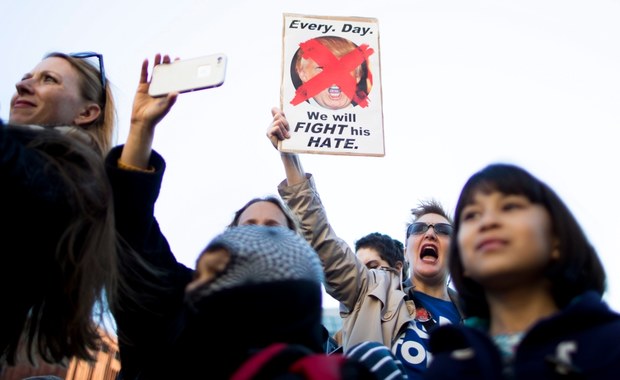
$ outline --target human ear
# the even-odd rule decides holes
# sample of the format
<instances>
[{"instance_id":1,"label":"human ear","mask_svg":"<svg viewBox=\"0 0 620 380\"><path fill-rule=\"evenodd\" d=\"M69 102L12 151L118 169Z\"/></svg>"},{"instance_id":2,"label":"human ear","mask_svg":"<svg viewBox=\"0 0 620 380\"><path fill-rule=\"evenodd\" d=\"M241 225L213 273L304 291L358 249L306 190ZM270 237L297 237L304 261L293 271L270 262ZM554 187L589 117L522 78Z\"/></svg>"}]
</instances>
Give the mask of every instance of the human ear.
<instances>
[{"instance_id":1,"label":"human ear","mask_svg":"<svg viewBox=\"0 0 620 380\"><path fill-rule=\"evenodd\" d=\"M83 126L91 124L99 117L102 111L100 106L95 103L87 103L81 111L76 117L73 121L75 125L79 126Z\"/></svg>"},{"instance_id":2,"label":"human ear","mask_svg":"<svg viewBox=\"0 0 620 380\"><path fill-rule=\"evenodd\" d=\"M397 261L395 264L395 269L398 269L396 270L401 271L403 267L403 262L401 261Z\"/></svg>"},{"instance_id":3,"label":"human ear","mask_svg":"<svg viewBox=\"0 0 620 380\"><path fill-rule=\"evenodd\" d=\"M220 274L226 270L230 262L230 252L224 248L217 248L213 250L204 251L199 258L197 262L196 273L194 280L187 285L186 290L190 291L200 286L208 283L212 281Z\"/></svg>"},{"instance_id":4,"label":"human ear","mask_svg":"<svg viewBox=\"0 0 620 380\"><path fill-rule=\"evenodd\" d=\"M228 265L230 261L230 252L225 248L216 248L216 249L207 251L202 255L199 261L199 267L196 269L199 271L203 271L215 275L220 273L224 271Z\"/></svg>"}]
</instances>

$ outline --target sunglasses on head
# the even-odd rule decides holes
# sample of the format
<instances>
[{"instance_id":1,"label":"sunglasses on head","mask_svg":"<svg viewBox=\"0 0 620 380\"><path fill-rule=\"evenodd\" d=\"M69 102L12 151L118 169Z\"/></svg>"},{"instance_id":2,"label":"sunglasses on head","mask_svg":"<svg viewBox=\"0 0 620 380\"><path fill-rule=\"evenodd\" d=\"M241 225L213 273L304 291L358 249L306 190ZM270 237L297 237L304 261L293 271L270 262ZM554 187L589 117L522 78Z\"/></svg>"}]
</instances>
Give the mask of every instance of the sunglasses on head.
<instances>
[{"instance_id":1,"label":"sunglasses on head","mask_svg":"<svg viewBox=\"0 0 620 380\"><path fill-rule=\"evenodd\" d=\"M75 58L84 59L96 57L98 59L99 67L100 81L105 94L106 78L105 71L102 54L94 52L86 51L88 52L80 52L67 54L71 57ZM105 101L105 95L104 98Z\"/></svg>"},{"instance_id":2,"label":"sunglasses on head","mask_svg":"<svg viewBox=\"0 0 620 380\"><path fill-rule=\"evenodd\" d=\"M421 222L416 222L411 224L410 224L407 230L407 238L411 235L417 235L425 233L432 227L434 229L435 233L440 235L451 236L453 232L453 228L450 224L446 223L441 223L429 224Z\"/></svg>"}]
</instances>

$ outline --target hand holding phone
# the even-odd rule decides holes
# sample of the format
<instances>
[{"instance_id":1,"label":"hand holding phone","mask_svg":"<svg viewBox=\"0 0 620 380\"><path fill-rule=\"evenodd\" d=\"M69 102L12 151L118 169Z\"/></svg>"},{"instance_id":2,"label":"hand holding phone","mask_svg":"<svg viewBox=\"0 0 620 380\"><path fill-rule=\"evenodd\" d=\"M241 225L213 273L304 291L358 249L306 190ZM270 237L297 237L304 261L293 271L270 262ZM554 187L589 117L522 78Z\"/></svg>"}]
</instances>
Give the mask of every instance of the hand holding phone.
<instances>
[{"instance_id":1,"label":"hand holding phone","mask_svg":"<svg viewBox=\"0 0 620 380\"><path fill-rule=\"evenodd\" d=\"M226 55L222 54L215 54L191 59L174 61L170 63L158 65L154 67L149 89L149 95L154 97L163 96L169 93L174 92L182 93L217 87L221 86L224 82L226 73L227 59Z\"/></svg>"}]
</instances>

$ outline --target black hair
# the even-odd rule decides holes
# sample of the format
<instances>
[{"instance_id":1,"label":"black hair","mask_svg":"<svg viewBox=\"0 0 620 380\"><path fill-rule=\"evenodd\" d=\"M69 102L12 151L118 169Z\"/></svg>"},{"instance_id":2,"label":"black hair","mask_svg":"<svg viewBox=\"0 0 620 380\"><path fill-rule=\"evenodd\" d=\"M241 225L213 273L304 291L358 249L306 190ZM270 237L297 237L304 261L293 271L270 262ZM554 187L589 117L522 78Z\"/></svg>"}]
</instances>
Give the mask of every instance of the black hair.
<instances>
[{"instance_id":1,"label":"black hair","mask_svg":"<svg viewBox=\"0 0 620 380\"><path fill-rule=\"evenodd\" d=\"M375 232L364 236L355 242L355 252L362 248L371 248L377 251L382 259L388 262L391 268L396 268L397 262L402 262L402 268L403 278L406 278L408 271L408 266L404 254L404 244L388 235Z\"/></svg>"},{"instance_id":2,"label":"black hair","mask_svg":"<svg viewBox=\"0 0 620 380\"><path fill-rule=\"evenodd\" d=\"M454 232L450 246L449 263L452 280L464 303L464 311L467 317L489 318L489 309L482 286L473 280L464 276L459 246L457 240L463 209L472 203L476 194L481 192L486 194L497 191L504 194L525 196L533 203L543 206L549 214L552 226L552 233L557 240L560 257L550 263L545 273L551 284L551 295L560 309L566 306L573 298L586 291L593 290L602 295L605 290L606 276L601 262L594 248L590 243L577 221L567 206L549 186L522 168L511 164L496 163L489 165L471 176L462 189L455 211Z\"/></svg>"}]
</instances>

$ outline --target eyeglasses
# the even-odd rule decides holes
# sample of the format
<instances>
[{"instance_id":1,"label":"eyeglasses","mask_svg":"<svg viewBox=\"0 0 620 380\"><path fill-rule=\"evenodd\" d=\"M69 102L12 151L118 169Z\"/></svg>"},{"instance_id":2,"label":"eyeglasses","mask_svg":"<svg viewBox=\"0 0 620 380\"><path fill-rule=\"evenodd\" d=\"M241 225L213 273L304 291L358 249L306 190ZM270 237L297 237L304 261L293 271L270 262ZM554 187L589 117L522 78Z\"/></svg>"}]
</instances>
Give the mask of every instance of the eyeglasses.
<instances>
[{"instance_id":1,"label":"eyeglasses","mask_svg":"<svg viewBox=\"0 0 620 380\"><path fill-rule=\"evenodd\" d=\"M427 232L429 228L433 228L436 234L448 236L451 236L453 232L453 228L450 224L446 223L442 223L428 224L420 222L416 222L409 225L407 229L407 237L413 234L416 235L422 234Z\"/></svg>"},{"instance_id":2,"label":"eyeglasses","mask_svg":"<svg viewBox=\"0 0 620 380\"><path fill-rule=\"evenodd\" d=\"M71 53L67 55L74 58L85 59L95 57L98 59L99 66L100 80L102 87L104 96L103 97L105 102L105 94L106 78L105 71L102 54L94 52L89 51L83 52Z\"/></svg>"}]
</instances>

